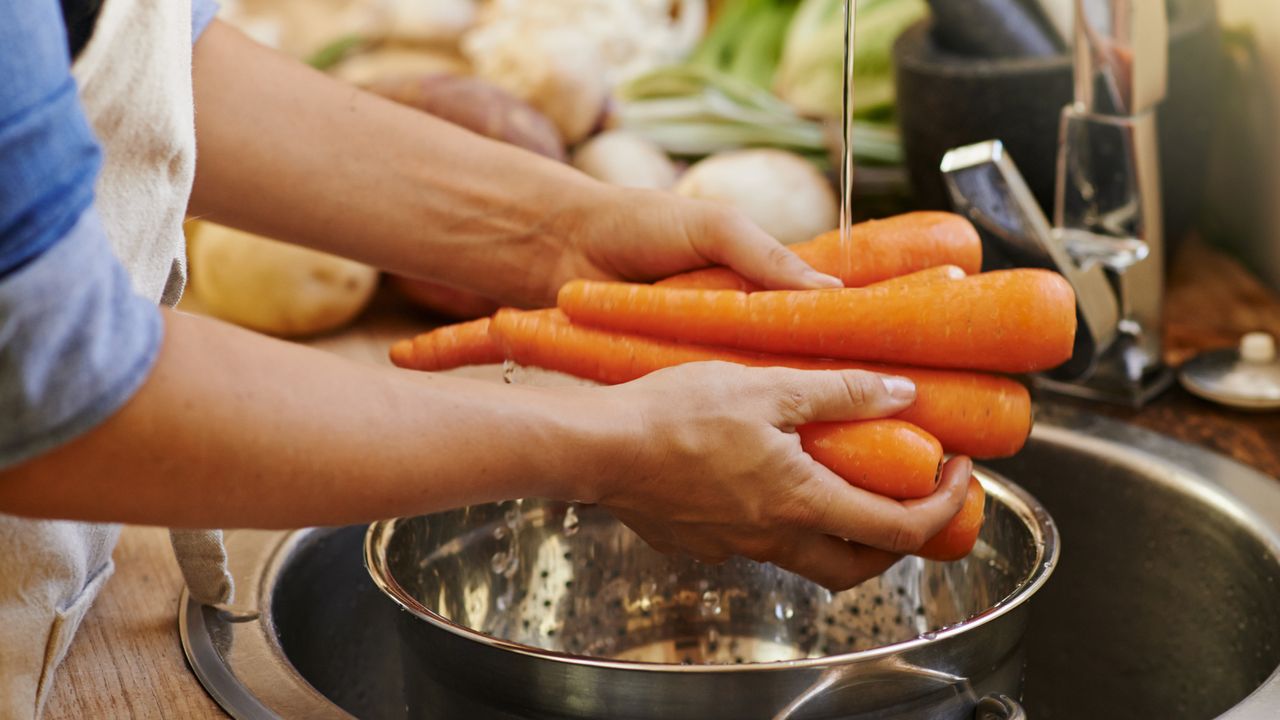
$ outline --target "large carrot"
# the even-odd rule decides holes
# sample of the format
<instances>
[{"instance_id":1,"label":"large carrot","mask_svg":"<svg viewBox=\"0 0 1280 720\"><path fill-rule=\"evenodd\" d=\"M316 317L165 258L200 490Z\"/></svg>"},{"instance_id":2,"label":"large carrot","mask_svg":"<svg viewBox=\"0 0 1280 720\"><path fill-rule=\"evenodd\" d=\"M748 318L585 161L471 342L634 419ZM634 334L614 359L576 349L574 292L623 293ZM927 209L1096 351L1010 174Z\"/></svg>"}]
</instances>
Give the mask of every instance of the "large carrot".
<instances>
[{"instance_id":1,"label":"large carrot","mask_svg":"<svg viewBox=\"0 0 1280 720\"><path fill-rule=\"evenodd\" d=\"M859 287L941 265L957 265L970 275L981 271L982 253L980 237L970 222L959 215L941 212L914 212L852 226L847 254L841 246L838 231L831 231L809 241L792 245L790 249L819 271L840 277L846 287ZM761 288L728 268L714 267L676 275L656 284L670 287L707 289L728 289L750 292Z\"/></svg>"},{"instance_id":2,"label":"large carrot","mask_svg":"<svg viewBox=\"0 0 1280 720\"><path fill-rule=\"evenodd\" d=\"M1074 292L1063 277L1051 271L1020 269L987 273L945 283L893 284L870 288L746 293L722 290L691 290L618 283L571 281L559 291L558 305L575 322L645 335L765 352L900 363L921 366L1023 372L1051 369L1071 357L1076 324Z\"/></svg>"},{"instance_id":3,"label":"large carrot","mask_svg":"<svg viewBox=\"0 0 1280 720\"><path fill-rule=\"evenodd\" d=\"M879 281L866 286L870 288L920 285L964 279L968 275L961 267L954 265L942 265L900 276Z\"/></svg>"},{"instance_id":4,"label":"large carrot","mask_svg":"<svg viewBox=\"0 0 1280 720\"><path fill-rule=\"evenodd\" d=\"M558 311L524 312L504 309L495 316L491 330L505 357L523 365L557 371L605 384L617 384L633 380L660 369L687 363L719 360L755 367L790 367L800 369L858 369L907 377L917 384L916 402L896 417L918 426L938 439L946 451L981 458L1005 457L1020 451L1031 429L1032 414L1029 394L1021 384L1007 378L976 373L756 354L628 334L572 324Z\"/></svg>"},{"instance_id":5,"label":"large carrot","mask_svg":"<svg viewBox=\"0 0 1280 720\"><path fill-rule=\"evenodd\" d=\"M981 245L977 233L967 220L957 215L937 212L917 212L852 226L849 256L854 265L845 272L839 272L842 261L838 232L829 232L807 242L792 245L791 249L819 270L841 276L848 288L886 282L921 283L962 277L980 271ZM470 364L484 364L500 361L499 351L480 326L481 321L442 327L393 346L390 358L399 367L427 371L442 371ZM726 267L711 267L677 275L655 283L660 286L687 288L756 291L762 289Z\"/></svg>"},{"instance_id":6,"label":"large carrot","mask_svg":"<svg viewBox=\"0 0 1280 720\"><path fill-rule=\"evenodd\" d=\"M915 554L921 557L937 561L948 562L962 559L972 551L984 522L985 502L985 492L979 480L971 478L965 500L959 513L936 535L925 543Z\"/></svg>"},{"instance_id":7,"label":"large carrot","mask_svg":"<svg viewBox=\"0 0 1280 720\"><path fill-rule=\"evenodd\" d=\"M491 339L489 331L491 318L482 318L473 321L440 327L411 339L397 342L390 348L390 359L396 366L423 371L439 371L463 366L503 362L502 350Z\"/></svg>"}]
</instances>

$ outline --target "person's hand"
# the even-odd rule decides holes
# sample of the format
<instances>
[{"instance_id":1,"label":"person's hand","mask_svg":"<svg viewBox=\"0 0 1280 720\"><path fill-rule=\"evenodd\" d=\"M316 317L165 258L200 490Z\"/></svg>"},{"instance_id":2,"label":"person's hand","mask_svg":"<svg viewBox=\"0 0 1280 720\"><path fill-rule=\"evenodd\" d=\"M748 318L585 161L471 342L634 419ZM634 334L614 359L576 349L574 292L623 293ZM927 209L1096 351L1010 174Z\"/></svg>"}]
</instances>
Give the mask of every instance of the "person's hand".
<instances>
[{"instance_id":1,"label":"person's hand","mask_svg":"<svg viewBox=\"0 0 1280 720\"><path fill-rule=\"evenodd\" d=\"M902 555L912 552L944 527L961 508L973 464L966 458L954 458L946 465L939 488L928 498L899 502L857 489L805 454L794 428L810 422L851 420L891 416L914 400L914 387L908 380L855 371L809 372L785 369L752 369L725 363L702 363L664 370L636 382L601 390L616 395L614 401L634 414L633 451L599 473L603 483L589 499L605 507L661 552L686 554L713 564L734 555L773 563L835 589L848 588L885 571Z\"/></svg>"},{"instance_id":2,"label":"person's hand","mask_svg":"<svg viewBox=\"0 0 1280 720\"><path fill-rule=\"evenodd\" d=\"M574 211L563 214L550 229L550 235L561 242L561 259L548 278L545 302L553 303L556 290L570 279L647 281L710 265L726 265L750 280L768 289L815 289L841 286L839 279L817 272L737 210L727 205L682 197L671 193L599 186Z\"/></svg>"}]
</instances>

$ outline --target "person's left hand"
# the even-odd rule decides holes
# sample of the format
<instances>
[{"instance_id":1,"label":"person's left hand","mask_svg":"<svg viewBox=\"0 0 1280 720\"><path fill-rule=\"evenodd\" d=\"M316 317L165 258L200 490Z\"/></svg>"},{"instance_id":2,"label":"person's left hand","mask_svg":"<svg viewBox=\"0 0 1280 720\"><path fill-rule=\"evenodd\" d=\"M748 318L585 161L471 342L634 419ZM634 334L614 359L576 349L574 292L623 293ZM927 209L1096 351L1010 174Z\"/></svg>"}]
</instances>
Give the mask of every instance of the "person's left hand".
<instances>
[{"instance_id":1,"label":"person's left hand","mask_svg":"<svg viewBox=\"0 0 1280 720\"><path fill-rule=\"evenodd\" d=\"M546 230L560 248L560 258L546 278L546 289L531 288L534 294L542 293L544 303L553 304L559 287L573 278L647 281L710 265L724 265L768 289L816 289L842 286L837 278L817 272L733 207L712 202L685 198L672 193L601 186L585 203L555 219Z\"/></svg>"}]
</instances>

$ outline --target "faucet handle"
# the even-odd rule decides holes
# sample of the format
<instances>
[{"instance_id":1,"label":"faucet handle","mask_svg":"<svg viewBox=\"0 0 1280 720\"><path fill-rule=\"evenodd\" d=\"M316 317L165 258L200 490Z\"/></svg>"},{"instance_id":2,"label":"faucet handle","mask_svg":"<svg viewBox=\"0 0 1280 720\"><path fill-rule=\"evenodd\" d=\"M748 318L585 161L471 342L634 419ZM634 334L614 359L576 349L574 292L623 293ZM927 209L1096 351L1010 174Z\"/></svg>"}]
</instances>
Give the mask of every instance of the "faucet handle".
<instances>
[{"instance_id":1,"label":"faucet handle","mask_svg":"<svg viewBox=\"0 0 1280 720\"><path fill-rule=\"evenodd\" d=\"M1139 115L1159 104L1167 94L1169 37L1167 13L1164 0L1075 0L1074 65L1076 110L1082 113L1125 116Z\"/></svg>"},{"instance_id":2,"label":"faucet handle","mask_svg":"<svg viewBox=\"0 0 1280 720\"><path fill-rule=\"evenodd\" d=\"M944 156L941 169L956 210L970 219L988 241L993 243L1017 266L1055 270L1066 278L1076 292L1078 324L1073 358L1050 374L1056 379L1071 380L1088 377L1093 371L1100 356L1115 340L1120 322L1118 301L1101 264L1094 262L1082 268L1055 234L1021 174L999 140L953 149Z\"/></svg>"}]
</instances>

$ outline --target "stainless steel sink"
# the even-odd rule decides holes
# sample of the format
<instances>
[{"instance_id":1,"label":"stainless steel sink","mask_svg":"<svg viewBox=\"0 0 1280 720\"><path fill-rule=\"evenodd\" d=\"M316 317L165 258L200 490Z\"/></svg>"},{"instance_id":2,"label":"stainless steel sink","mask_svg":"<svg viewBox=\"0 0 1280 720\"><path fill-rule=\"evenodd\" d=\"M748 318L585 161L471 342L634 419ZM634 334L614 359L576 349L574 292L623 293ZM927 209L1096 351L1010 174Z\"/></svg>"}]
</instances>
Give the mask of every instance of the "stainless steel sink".
<instances>
[{"instance_id":1,"label":"stainless steel sink","mask_svg":"<svg viewBox=\"0 0 1280 720\"><path fill-rule=\"evenodd\" d=\"M990 465L1034 494L1051 512L1061 531L1062 555L1055 576L1034 599L1026 649L1025 703L1031 720L1134 718L1223 718L1249 720L1280 717L1280 483L1222 457L1137 428L1064 409L1044 408L1028 448L1019 457ZM236 718L406 717L404 683L415 683L440 700L441 717L496 717L461 697L402 667L396 631L398 609L375 589L361 563L364 527L277 532L236 531L227 538L239 595L235 612L219 611L182 600L180 621L183 643L194 670L215 698Z\"/></svg>"}]
</instances>

